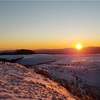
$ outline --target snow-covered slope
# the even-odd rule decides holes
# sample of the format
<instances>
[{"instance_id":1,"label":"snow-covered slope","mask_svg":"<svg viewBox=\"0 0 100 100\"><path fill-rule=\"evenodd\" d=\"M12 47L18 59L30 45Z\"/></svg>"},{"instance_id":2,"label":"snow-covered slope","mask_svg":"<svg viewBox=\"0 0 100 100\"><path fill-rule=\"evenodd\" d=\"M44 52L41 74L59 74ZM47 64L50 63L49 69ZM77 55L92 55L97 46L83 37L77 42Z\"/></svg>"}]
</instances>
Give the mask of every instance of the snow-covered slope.
<instances>
[{"instance_id":1,"label":"snow-covered slope","mask_svg":"<svg viewBox=\"0 0 100 100\"><path fill-rule=\"evenodd\" d=\"M35 70L37 69L41 71L44 71L44 68L48 74L48 76L52 77L53 78L57 81L58 81L64 86L67 88L71 87L77 92L79 90L82 96L83 94L88 95L96 99L93 100L99 100L100 98L100 94L99 96L100 92L100 62L96 60L97 61L86 61L70 62L63 60L62 60L49 64L45 64L36 66L34 67L33 65L33 69ZM69 84L69 86L66 86L66 84ZM72 93L72 88L71 91Z\"/></svg>"},{"instance_id":2,"label":"snow-covered slope","mask_svg":"<svg viewBox=\"0 0 100 100\"><path fill-rule=\"evenodd\" d=\"M20 55L21 57L25 57L23 58L16 63L19 63L28 67L28 66L33 68L37 73L45 75L45 76L50 78L51 79L55 79L53 80L57 81L66 88L70 90L73 94L77 95L81 98L82 97L84 97L84 95L88 95L93 97L94 99L95 100L99 100L100 98L100 77L100 55L95 54L79 55L51 55L42 54L38 54L34 55ZM10 56L0 56L0 58L13 59L16 57L16 58L19 56L8 55ZM86 100L88 99L83 99ZM90 100L89 98L88 100Z\"/></svg>"},{"instance_id":3,"label":"snow-covered slope","mask_svg":"<svg viewBox=\"0 0 100 100\"><path fill-rule=\"evenodd\" d=\"M28 69L21 65L14 63L7 63L9 62L4 63L0 62L0 100L79 100L79 99L75 97L71 94L64 88L57 83L54 82L49 79L48 78L41 75L35 73L32 69Z\"/></svg>"}]
</instances>

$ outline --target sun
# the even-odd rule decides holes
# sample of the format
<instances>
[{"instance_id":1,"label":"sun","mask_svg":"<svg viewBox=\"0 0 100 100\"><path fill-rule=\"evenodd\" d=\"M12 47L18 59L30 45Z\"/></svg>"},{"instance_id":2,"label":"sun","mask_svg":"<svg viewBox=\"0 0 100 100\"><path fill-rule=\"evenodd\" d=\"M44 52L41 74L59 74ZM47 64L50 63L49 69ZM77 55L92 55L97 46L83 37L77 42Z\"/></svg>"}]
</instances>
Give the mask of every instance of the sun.
<instances>
[{"instance_id":1,"label":"sun","mask_svg":"<svg viewBox=\"0 0 100 100\"><path fill-rule=\"evenodd\" d=\"M76 49L80 50L81 48L82 50L82 46L79 42L77 45L76 43Z\"/></svg>"}]
</instances>

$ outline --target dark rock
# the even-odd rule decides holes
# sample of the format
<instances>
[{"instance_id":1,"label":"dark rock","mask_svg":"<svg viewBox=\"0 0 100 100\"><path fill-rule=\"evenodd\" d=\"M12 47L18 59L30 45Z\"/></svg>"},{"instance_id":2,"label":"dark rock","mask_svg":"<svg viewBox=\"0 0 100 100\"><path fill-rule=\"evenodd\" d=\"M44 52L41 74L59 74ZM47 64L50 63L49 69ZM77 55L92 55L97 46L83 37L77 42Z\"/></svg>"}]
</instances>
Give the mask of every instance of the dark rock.
<instances>
[{"instance_id":1,"label":"dark rock","mask_svg":"<svg viewBox=\"0 0 100 100\"><path fill-rule=\"evenodd\" d=\"M2 51L0 54L1 55L17 55L26 54L24 55L29 54L36 54L34 51L25 49L22 49L18 50L12 50L12 52L10 51Z\"/></svg>"}]
</instances>

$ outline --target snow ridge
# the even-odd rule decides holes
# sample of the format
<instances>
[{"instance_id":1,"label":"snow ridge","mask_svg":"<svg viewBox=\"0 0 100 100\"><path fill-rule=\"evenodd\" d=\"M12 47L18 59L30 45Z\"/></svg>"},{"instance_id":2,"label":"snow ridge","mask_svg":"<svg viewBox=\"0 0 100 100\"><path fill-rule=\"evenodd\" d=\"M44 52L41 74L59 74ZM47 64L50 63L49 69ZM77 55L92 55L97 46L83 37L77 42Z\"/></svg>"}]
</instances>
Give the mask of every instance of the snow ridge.
<instances>
[{"instance_id":1,"label":"snow ridge","mask_svg":"<svg viewBox=\"0 0 100 100\"><path fill-rule=\"evenodd\" d=\"M31 69L26 68L23 66L16 63L10 63L6 62L4 63L0 62L0 100L80 100L71 94L64 88L57 83L44 76L37 74Z\"/></svg>"}]
</instances>

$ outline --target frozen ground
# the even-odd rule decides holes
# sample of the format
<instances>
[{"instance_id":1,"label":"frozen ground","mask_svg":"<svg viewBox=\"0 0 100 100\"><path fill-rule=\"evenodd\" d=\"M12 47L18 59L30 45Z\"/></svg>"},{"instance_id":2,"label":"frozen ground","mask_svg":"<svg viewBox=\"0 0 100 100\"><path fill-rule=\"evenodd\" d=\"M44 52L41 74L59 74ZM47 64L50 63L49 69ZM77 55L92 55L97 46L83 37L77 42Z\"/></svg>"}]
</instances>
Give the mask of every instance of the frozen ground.
<instances>
[{"instance_id":1,"label":"frozen ground","mask_svg":"<svg viewBox=\"0 0 100 100\"><path fill-rule=\"evenodd\" d=\"M71 94L64 88L58 84L52 81L46 77L43 76L35 73L32 69L28 69L21 65L14 63L10 64L12 63L6 63L8 62L4 63L0 62L0 100L80 100L77 97L76 99L74 98L76 97Z\"/></svg>"},{"instance_id":2,"label":"frozen ground","mask_svg":"<svg viewBox=\"0 0 100 100\"><path fill-rule=\"evenodd\" d=\"M69 56L65 57L65 56L58 59L54 62L46 64L39 65L34 67L33 65L33 69L37 70L36 69L36 67L39 71L38 72L40 73L44 71L44 73L46 69L46 71L50 77L51 77L62 84L62 85L68 89L72 92L74 93L77 92L81 91L80 92L80 94L75 93L77 94L75 95L80 95L82 96L83 94L91 96L95 100L100 100L100 56L98 55L76 55L72 56ZM76 91L74 92L72 90L72 89ZM69 84L67 87L66 84ZM72 88L69 88L70 87Z\"/></svg>"},{"instance_id":3,"label":"frozen ground","mask_svg":"<svg viewBox=\"0 0 100 100\"><path fill-rule=\"evenodd\" d=\"M22 55L2 55L1 57L0 55L0 59L4 59L11 60L23 57Z\"/></svg>"},{"instance_id":4,"label":"frozen ground","mask_svg":"<svg viewBox=\"0 0 100 100\"><path fill-rule=\"evenodd\" d=\"M42 54L44 55L38 54L40 55L35 54L37 55L19 55L25 57L17 63L19 63L26 66L31 66L36 72L44 75L58 82L63 86L66 88L75 95L76 95L81 98L83 94L84 95L88 95L95 99L96 100L100 100L100 55L81 55L48 55ZM4 57L8 59L10 57L16 57L14 56L10 56L7 58L7 56L4 56ZM88 99L83 99L86 100ZM88 100L90 100L89 98Z\"/></svg>"}]
</instances>

